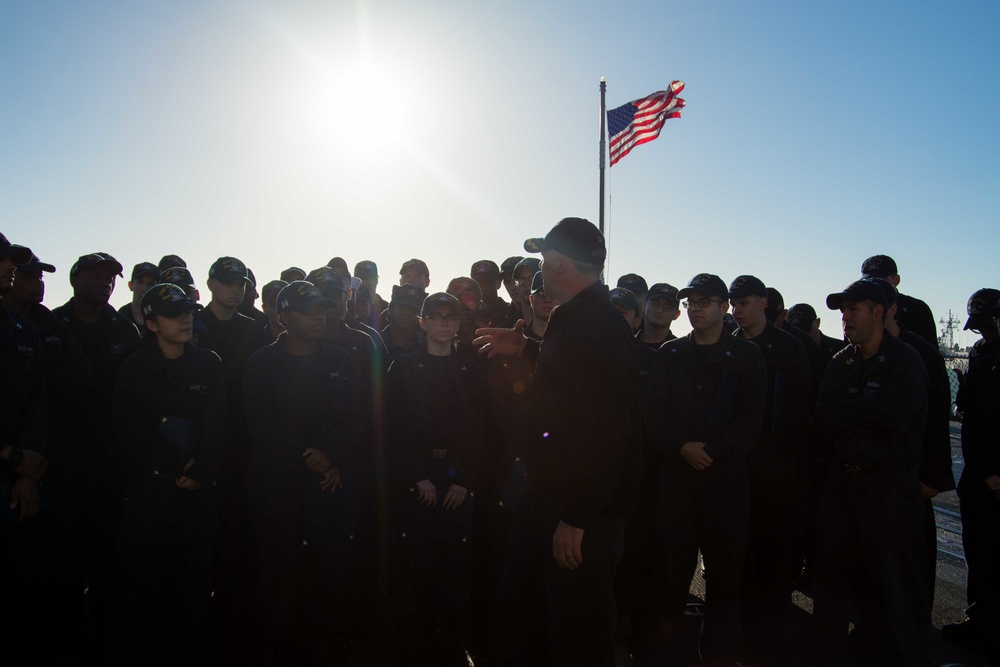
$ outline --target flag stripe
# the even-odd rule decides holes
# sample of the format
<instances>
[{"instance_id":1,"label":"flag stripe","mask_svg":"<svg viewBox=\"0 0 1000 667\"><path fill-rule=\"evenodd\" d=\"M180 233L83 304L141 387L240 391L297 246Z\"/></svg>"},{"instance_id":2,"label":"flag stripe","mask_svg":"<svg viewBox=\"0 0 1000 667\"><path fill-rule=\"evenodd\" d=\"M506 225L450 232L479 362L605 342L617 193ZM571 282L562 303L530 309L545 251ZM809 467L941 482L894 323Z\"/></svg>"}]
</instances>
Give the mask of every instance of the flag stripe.
<instances>
[{"instance_id":1,"label":"flag stripe","mask_svg":"<svg viewBox=\"0 0 1000 667\"><path fill-rule=\"evenodd\" d=\"M675 95L684 89L684 83L680 81L673 81L668 90L660 91L607 112L609 139L609 159L612 166L636 146L653 140L658 137L666 119L679 117L686 102Z\"/></svg>"}]
</instances>

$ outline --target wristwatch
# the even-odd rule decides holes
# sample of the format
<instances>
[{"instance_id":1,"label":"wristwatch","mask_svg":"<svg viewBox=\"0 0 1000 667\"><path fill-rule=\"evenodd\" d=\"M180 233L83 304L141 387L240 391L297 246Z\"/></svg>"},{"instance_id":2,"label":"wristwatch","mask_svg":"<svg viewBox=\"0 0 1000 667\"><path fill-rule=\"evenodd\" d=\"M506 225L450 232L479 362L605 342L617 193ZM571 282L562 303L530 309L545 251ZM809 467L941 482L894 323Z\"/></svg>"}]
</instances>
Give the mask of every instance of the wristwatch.
<instances>
[{"instance_id":1,"label":"wristwatch","mask_svg":"<svg viewBox=\"0 0 1000 667\"><path fill-rule=\"evenodd\" d=\"M11 447L11 451L8 458L8 464L13 468L15 468L21 464L23 460L24 456L22 449L15 447Z\"/></svg>"}]
</instances>

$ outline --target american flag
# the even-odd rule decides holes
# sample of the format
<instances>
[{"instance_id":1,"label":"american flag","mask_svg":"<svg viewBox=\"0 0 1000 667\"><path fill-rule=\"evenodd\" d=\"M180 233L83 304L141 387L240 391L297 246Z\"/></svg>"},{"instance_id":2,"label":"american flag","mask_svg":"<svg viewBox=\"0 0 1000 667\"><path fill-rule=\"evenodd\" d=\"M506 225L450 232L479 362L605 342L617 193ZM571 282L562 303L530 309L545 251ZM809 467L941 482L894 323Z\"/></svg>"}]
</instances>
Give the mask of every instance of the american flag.
<instances>
[{"instance_id":1,"label":"american flag","mask_svg":"<svg viewBox=\"0 0 1000 667\"><path fill-rule=\"evenodd\" d=\"M612 166L631 151L633 147L657 139L666 119L680 117L682 108L686 105L685 100L674 96L684 89L684 82L674 80L668 90L660 91L607 112L610 166Z\"/></svg>"}]
</instances>

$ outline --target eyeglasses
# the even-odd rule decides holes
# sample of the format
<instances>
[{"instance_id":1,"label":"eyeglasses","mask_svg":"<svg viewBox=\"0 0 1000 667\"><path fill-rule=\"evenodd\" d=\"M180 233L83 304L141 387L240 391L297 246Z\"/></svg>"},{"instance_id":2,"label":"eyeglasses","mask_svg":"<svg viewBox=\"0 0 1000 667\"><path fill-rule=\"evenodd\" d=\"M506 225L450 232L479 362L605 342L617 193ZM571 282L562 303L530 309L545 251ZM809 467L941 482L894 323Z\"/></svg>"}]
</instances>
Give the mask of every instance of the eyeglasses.
<instances>
[{"instance_id":1,"label":"eyeglasses","mask_svg":"<svg viewBox=\"0 0 1000 667\"><path fill-rule=\"evenodd\" d=\"M425 320L436 322L442 322L446 324L453 324L461 321L461 316L453 315L446 316L434 313L424 316Z\"/></svg>"},{"instance_id":2,"label":"eyeglasses","mask_svg":"<svg viewBox=\"0 0 1000 667\"><path fill-rule=\"evenodd\" d=\"M725 303L724 301L717 299L713 299L703 298L695 301L689 300L685 300L682 305L686 309L690 310L707 308L712 303Z\"/></svg>"},{"instance_id":3,"label":"eyeglasses","mask_svg":"<svg viewBox=\"0 0 1000 667\"><path fill-rule=\"evenodd\" d=\"M518 287L532 284L533 276L532 277L522 278L514 280L514 285Z\"/></svg>"}]
</instances>

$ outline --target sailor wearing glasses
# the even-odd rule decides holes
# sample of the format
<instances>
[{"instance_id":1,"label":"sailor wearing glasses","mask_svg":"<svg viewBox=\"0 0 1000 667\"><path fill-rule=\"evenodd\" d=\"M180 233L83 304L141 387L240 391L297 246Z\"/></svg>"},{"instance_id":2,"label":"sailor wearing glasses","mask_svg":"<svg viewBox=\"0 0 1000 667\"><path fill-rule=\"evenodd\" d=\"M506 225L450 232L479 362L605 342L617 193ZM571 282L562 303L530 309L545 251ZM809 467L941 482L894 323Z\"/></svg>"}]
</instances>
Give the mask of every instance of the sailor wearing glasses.
<instances>
[{"instance_id":1,"label":"sailor wearing glasses","mask_svg":"<svg viewBox=\"0 0 1000 667\"><path fill-rule=\"evenodd\" d=\"M408 657L418 659L431 623L438 636L437 658L442 663L462 653L458 635L459 613L469 600L471 580L470 568L473 507L478 461L483 442L486 406L484 377L478 365L456 352L454 342L462 321L462 306L455 296L441 292L425 297L418 322L426 337L425 348L394 360L386 377L389 459L398 463L396 488L404 494L399 532L401 565L398 597L404 635L402 645L415 654Z\"/></svg>"},{"instance_id":2,"label":"sailor wearing glasses","mask_svg":"<svg viewBox=\"0 0 1000 667\"><path fill-rule=\"evenodd\" d=\"M701 272L678 292L694 330L689 335L663 344L653 365L646 396L646 429L662 459L659 478L658 537L659 566L652 589L652 610L646 625L659 637L669 636L671 629L680 627L699 548L703 556L708 580L702 654L721 663L738 659L744 644L739 601L740 579L746 553L749 518L749 492L745 457L759 435L766 406L766 368L759 348L749 341L723 333L723 319L729 308L729 291L719 276Z\"/></svg>"}]
</instances>

